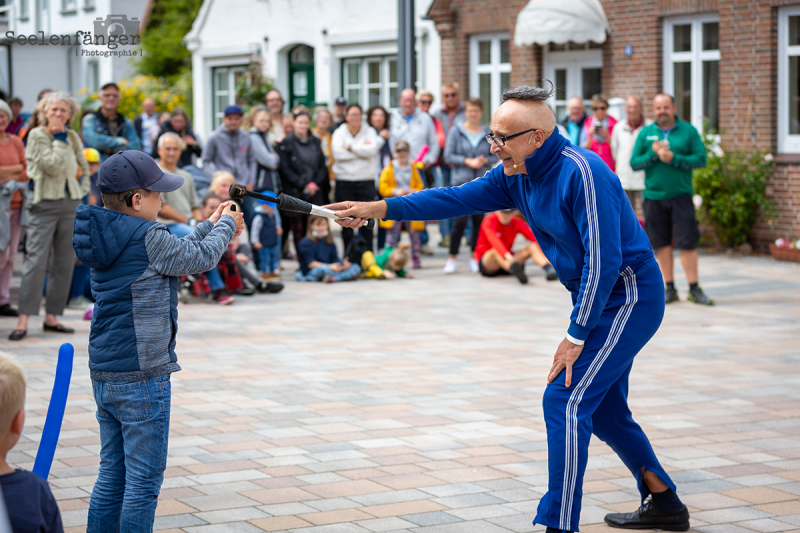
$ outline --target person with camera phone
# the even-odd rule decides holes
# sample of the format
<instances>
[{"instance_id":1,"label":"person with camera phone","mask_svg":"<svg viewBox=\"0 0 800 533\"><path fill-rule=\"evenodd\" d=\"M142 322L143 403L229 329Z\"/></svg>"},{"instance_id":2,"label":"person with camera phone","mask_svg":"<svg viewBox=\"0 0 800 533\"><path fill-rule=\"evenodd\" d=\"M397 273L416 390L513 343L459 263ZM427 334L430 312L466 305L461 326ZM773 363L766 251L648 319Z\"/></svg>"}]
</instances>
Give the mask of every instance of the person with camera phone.
<instances>
[{"instance_id":1,"label":"person with camera phone","mask_svg":"<svg viewBox=\"0 0 800 533\"><path fill-rule=\"evenodd\" d=\"M605 97L601 94L597 94L592 97L591 103L594 114L586 119L585 124L588 134L584 147L598 154L609 167L613 171L615 171L615 161L613 157L610 143L613 130L617 122L615 118L607 114L609 104Z\"/></svg>"}]
</instances>

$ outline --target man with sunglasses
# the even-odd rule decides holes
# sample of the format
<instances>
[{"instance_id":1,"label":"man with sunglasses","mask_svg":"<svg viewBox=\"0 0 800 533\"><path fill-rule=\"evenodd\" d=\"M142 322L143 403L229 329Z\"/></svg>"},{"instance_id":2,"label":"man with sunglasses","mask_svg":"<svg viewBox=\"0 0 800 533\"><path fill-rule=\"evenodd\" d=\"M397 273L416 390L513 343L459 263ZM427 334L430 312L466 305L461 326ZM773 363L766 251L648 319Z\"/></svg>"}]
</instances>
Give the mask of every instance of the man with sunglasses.
<instances>
[{"instance_id":1,"label":"man with sunglasses","mask_svg":"<svg viewBox=\"0 0 800 533\"><path fill-rule=\"evenodd\" d=\"M120 100L120 90L116 83L111 82L102 86L99 92L101 106L96 112L87 114L82 121L82 130L85 147L96 149L99 153L101 163L114 153L125 150L142 150L142 142L133 124L128 118L117 112Z\"/></svg>"},{"instance_id":2,"label":"man with sunglasses","mask_svg":"<svg viewBox=\"0 0 800 533\"><path fill-rule=\"evenodd\" d=\"M608 444L620 457L635 478L643 506L631 513L606 515L606 521L610 526L631 529L657 528L676 531L689 530L689 512L675 493L676 487L658 461L644 432L634 421L627 403L629 377L634 358L659 328L665 308L662 277L646 235L626 197L618 178L596 154L574 145L556 132L555 116L546 102L554 90L523 86L507 91L491 122L491 133L486 136L501 163L486 175L454 189L433 189L368 204L348 202L328 206L340 216L353 219L336 221L346 227L359 227L366 219L415 220L458 216L515 208L523 213L544 253L571 294L573 305L569 326L555 354L543 400L548 442L549 490L540 501L534 523L545 525L548 533L578 530L584 472L588 461L589 443L592 433Z\"/></svg>"}]
</instances>

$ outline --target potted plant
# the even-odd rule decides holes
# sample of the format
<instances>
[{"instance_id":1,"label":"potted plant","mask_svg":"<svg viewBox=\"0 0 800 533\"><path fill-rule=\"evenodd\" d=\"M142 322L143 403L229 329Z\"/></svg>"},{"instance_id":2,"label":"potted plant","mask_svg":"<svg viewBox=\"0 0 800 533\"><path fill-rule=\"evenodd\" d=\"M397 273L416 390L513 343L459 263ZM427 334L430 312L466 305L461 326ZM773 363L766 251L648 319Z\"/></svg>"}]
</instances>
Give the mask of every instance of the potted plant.
<instances>
[{"instance_id":1,"label":"potted plant","mask_svg":"<svg viewBox=\"0 0 800 533\"><path fill-rule=\"evenodd\" d=\"M794 240L784 238L780 238L775 241L775 243L770 245L770 251L773 257L779 260L796 262L800 262L800 239Z\"/></svg>"}]
</instances>

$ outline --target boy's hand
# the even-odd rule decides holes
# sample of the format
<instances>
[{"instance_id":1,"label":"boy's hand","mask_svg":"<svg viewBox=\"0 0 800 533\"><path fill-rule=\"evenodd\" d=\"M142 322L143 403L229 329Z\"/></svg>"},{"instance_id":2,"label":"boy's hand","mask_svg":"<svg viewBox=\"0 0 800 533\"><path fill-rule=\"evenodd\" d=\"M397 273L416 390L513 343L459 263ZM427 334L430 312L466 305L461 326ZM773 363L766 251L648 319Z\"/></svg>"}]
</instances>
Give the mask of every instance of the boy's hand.
<instances>
[{"instance_id":1,"label":"boy's hand","mask_svg":"<svg viewBox=\"0 0 800 533\"><path fill-rule=\"evenodd\" d=\"M277 229L276 227L276 235L280 236L283 235L284 232L282 227L278 227Z\"/></svg>"},{"instance_id":2,"label":"boy's hand","mask_svg":"<svg viewBox=\"0 0 800 533\"><path fill-rule=\"evenodd\" d=\"M222 215L230 215L235 221L237 230L234 237L235 237L241 234L244 228L243 214L238 209L232 201L228 201L222 203L209 219L213 224L217 224Z\"/></svg>"},{"instance_id":3,"label":"boy's hand","mask_svg":"<svg viewBox=\"0 0 800 533\"><path fill-rule=\"evenodd\" d=\"M260 242L256 242L252 244L252 245L254 249L262 249L263 247L263 246Z\"/></svg>"}]
</instances>

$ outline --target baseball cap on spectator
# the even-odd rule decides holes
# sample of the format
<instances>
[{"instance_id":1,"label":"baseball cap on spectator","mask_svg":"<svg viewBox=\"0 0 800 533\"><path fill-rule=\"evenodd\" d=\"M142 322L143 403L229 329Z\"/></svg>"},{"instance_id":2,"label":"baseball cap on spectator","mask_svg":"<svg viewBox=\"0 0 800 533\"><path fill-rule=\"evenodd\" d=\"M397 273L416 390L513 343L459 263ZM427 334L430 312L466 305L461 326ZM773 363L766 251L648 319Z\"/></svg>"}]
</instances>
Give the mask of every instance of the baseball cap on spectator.
<instances>
[{"instance_id":1,"label":"baseball cap on spectator","mask_svg":"<svg viewBox=\"0 0 800 533\"><path fill-rule=\"evenodd\" d=\"M335 105L345 105L347 104L347 100L343 97L340 96L335 99Z\"/></svg>"},{"instance_id":2,"label":"baseball cap on spectator","mask_svg":"<svg viewBox=\"0 0 800 533\"><path fill-rule=\"evenodd\" d=\"M156 192L171 192L180 188L184 182L184 177L174 174L164 172L148 154L138 151L129 150L113 154L103 163L98 171L97 186L101 193L106 194L120 193L136 189L143 189Z\"/></svg>"},{"instance_id":3,"label":"baseball cap on spectator","mask_svg":"<svg viewBox=\"0 0 800 533\"><path fill-rule=\"evenodd\" d=\"M83 149L84 156L88 164L89 163L98 163L100 160L99 152L96 149L87 147Z\"/></svg>"},{"instance_id":4,"label":"baseball cap on spectator","mask_svg":"<svg viewBox=\"0 0 800 533\"><path fill-rule=\"evenodd\" d=\"M263 205L273 209L277 209L277 205L273 202L270 202L266 200L260 199L258 201L259 205ZM275 195L272 191L264 190L266 191L261 191L261 195L262 194L270 196L275 196Z\"/></svg>"},{"instance_id":5,"label":"baseball cap on spectator","mask_svg":"<svg viewBox=\"0 0 800 533\"><path fill-rule=\"evenodd\" d=\"M243 113L241 107L237 105L233 104L234 105L229 105L225 108L224 112L224 116L239 114L237 115L243 115Z\"/></svg>"}]
</instances>

